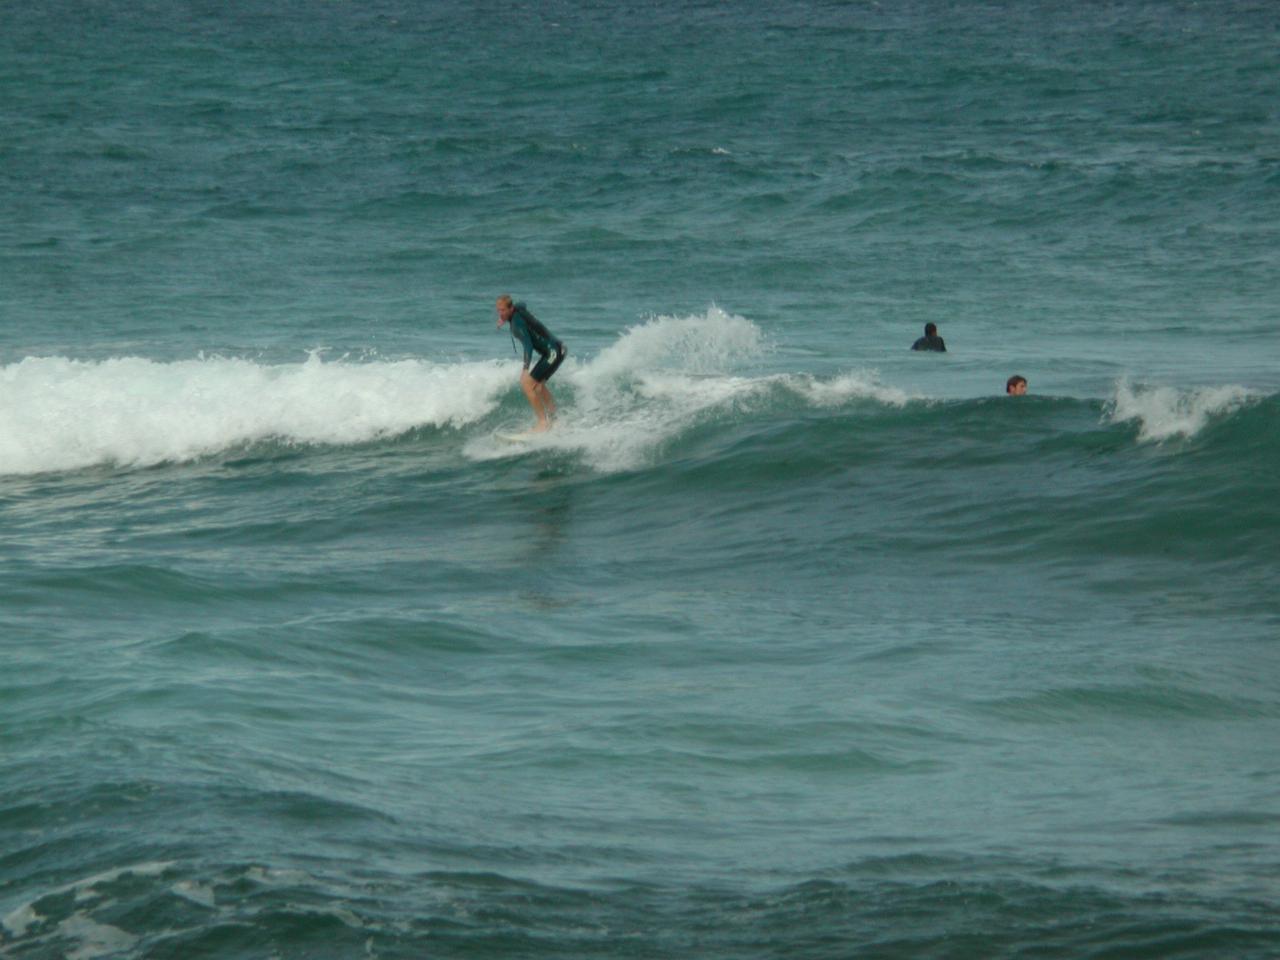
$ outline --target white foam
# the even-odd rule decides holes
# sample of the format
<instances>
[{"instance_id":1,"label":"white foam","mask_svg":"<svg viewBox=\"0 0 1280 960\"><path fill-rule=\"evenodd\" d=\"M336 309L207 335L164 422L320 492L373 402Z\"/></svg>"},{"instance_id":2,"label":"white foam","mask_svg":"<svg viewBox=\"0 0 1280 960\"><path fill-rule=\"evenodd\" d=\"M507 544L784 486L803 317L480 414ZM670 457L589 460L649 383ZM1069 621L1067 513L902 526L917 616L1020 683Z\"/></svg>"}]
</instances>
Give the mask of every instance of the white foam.
<instances>
[{"instance_id":1,"label":"white foam","mask_svg":"<svg viewBox=\"0 0 1280 960\"><path fill-rule=\"evenodd\" d=\"M1112 423L1138 421L1140 440L1159 442L1176 436L1191 437L1200 432L1212 418L1229 413L1249 402L1255 395L1244 387L1232 385L1181 390L1163 386L1133 386L1121 380L1116 386L1113 396L1107 405L1106 415Z\"/></svg>"},{"instance_id":2,"label":"white foam","mask_svg":"<svg viewBox=\"0 0 1280 960\"><path fill-rule=\"evenodd\" d=\"M16 938L20 938L24 936L29 928L41 922L45 918L35 910L32 902L20 906L6 915L0 923L4 927Z\"/></svg>"},{"instance_id":3,"label":"white foam","mask_svg":"<svg viewBox=\"0 0 1280 960\"><path fill-rule=\"evenodd\" d=\"M270 886L282 886L304 884L311 882L314 878L305 872L299 870L287 868L277 868L258 866L251 866L244 873L245 878L257 883Z\"/></svg>"},{"instance_id":4,"label":"white foam","mask_svg":"<svg viewBox=\"0 0 1280 960\"><path fill-rule=\"evenodd\" d=\"M849 372L830 380L822 380L809 376L796 377L790 385L792 389L814 406L828 408L843 406L853 400L870 399L890 406L903 407L913 398L902 390L880 384L873 372L857 373Z\"/></svg>"},{"instance_id":5,"label":"white foam","mask_svg":"<svg viewBox=\"0 0 1280 960\"><path fill-rule=\"evenodd\" d=\"M98 465L139 466L188 461L264 441L338 445L374 441L423 427L460 429L482 422L504 403L523 406L511 358L446 364L417 359L394 361L327 360L315 352L300 362L271 364L237 357L206 357L168 362L131 357L85 362L61 357L32 357L0 368L0 475L71 470ZM562 404L558 429L521 445L501 443L482 433L465 442L463 453L479 460L524 455L531 449L564 449L602 471L634 468L650 461L663 444L710 418L756 416L771 402L831 407L864 398L899 406L909 399L902 391L880 385L872 373L850 373L823 380L807 374L762 374L757 371L770 345L759 327L714 305L699 315L654 317L629 329L594 356L572 354L550 385ZM532 425L524 409L515 431Z\"/></svg>"},{"instance_id":6,"label":"white foam","mask_svg":"<svg viewBox=\"0 0 1280 960\"><path fill-rule=\"evenodd\" d=\"M659 316L627 329L617 340L588 361L567 365L551 384L553 393L558 382L572 389L573 407L563 408L556 429L517 448L480 439L467 445L467 454L480 459L522 455L532 449L562 450L583 457L590 466L605 472L635 468L647 462L660 445L711 412L724 409L761 391L764 382L734 375L733 371L757 359L766 348L760 328L745 319L713 306L704 314L681 317Z\"/></svg>"},{"instance_id":7,"label":"white foam","mask_svg":"<svg viewBox=\"0 0 1280 960\"><path fill-rule=\"evenodd\" d=\"M200 906L211 908L216 907L216 895L212 887L189 880L179 881L171 890L174 894Z\"/></svg>"},{"instance_id":8,"label":"white foam","mask_svg":"<svg viewBox=\"0 0 1280 960\"><path fill-rule=\"evenodd\" d=\"M583 380L608 380L635 371L656 370L702 374L723 373L732 370L745 360L759 356L764 350L764 337L757 326L741 316L732 315L714 305L705 314L682 317L660 316L630 328L616 342L600 352L584 372Z\"/></svg>"},{"instance_id":9,"label":"white foam","mask_svg":"<svg viewBox=\"0 0 1280 960\"><path fill-rule=\"evenodd\" d=\"M423 426L462 426L485 417L510 387L510 365L498 361L442 365L420 360L358 363L326 360L313 353L305 362L272 365L239 358L212 357L166 363L130 357L91 362L55 357L31 358L0 368L0 474L22 474L73 469L105 463L132 466L189 460L245 444L271 439L302 443L349 443L373 440Z\"/></svg>"},{"instance_id":10,"label":"white foam","mask_svg":"<svg viewBox=\"0 0 1280 960\"><path fill-rule=\"evenodd\" d=\"M61 936L80 943L75 949L66 954L68 960L93 960L98 957L128 951L136 944L138 937L116 927L99 923L84 915L77 912L59 924L58 931Z\"/></svg>"},{"instance_id":11,"label":"white foam","mask_svg":"<svg viewBox=\"0 0 1280 960\"><path fill-rule=\"evenodd\" d=\"M130 876L148 877L161 875L173 866L173 861L154 861L115 868L45 891L33 900L13 910L0 921L3 926L19 937L30 926L44 918L34 909L34 904L45 898L70 892L74 893L74 902L81 903L101 898L101 894L95 889L99 885L111 883L123 877Z\"/></svg>"},{"instance_id":12,"label":"white foam","mask_svg":"<svg viewBox=\"0 0 1280 960\"><path fill-rule=\"evenodd\" d=\"M862 398L900 406L909 400L904 392L877 384L874 374L847 373L829 381L804 374L753 374L751 368L769 348L761 330L750 321L713 306L704 314L681 317L660 316L626 330L620 338L589 361L566 367L551 385L564 384L572 389L573 404L563 410L556 429L516 446L478 437L466 446L466 454L481 459L522 456L533 450L560 450L582 456L591 467L606 472L637 468L651 462L663 445L701 423L718 418L747 418L761 414L771 402L799 400L809 405L829 408Z\"/></svg>"},{"instance_id":13,"label":"white foam","mask_svg":"<svg viewBox=\"0 0 1280 960\"><path fill-rule=\"evenodd\" d=\"M76 904L93 904L92 909L101 909L111 905L96 888L126 876L158 876L171 866L173 862L151 862L116 868L48 890L7 914L0 923L16 939L25 938L30 930L48 919L34 908L40 900L72 892ZM137 937L115 927L98 923L83 912L77 912L63 920L57 927L57 935L79 942L79 946L64 956L78 960L92 960L97 957L129 950L136 943Z\"/></svg>"}]
</instances>

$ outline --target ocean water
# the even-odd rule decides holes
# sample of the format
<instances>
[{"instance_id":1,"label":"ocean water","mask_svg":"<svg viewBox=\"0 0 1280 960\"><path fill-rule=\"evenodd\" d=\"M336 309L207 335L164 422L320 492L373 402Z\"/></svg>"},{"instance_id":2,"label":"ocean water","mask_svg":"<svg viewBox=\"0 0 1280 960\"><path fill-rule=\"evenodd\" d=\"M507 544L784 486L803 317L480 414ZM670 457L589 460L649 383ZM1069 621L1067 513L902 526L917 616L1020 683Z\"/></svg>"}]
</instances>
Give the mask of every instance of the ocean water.
<instances>
[{"instance_id":1,"label":"ocean water","mask_svg":"<svg viewBox=\"0 0 1280 960\"><path fill-rule=\"evenodd\" d=\"M49 0L0 8L0 952L15 958L1135 958L1280 956L1280 20L1270 2L1172 0L590 3ZM493 299L505 291L524 301L570 348L552 384L561 412L554 431L521 445L493 436L531 423L509 337L495 326ZM947 354L910 352L926 321L937 322ZM1030 379L1025 398L1003 396L1010 373Z\"/></svg>"}]
</instances>

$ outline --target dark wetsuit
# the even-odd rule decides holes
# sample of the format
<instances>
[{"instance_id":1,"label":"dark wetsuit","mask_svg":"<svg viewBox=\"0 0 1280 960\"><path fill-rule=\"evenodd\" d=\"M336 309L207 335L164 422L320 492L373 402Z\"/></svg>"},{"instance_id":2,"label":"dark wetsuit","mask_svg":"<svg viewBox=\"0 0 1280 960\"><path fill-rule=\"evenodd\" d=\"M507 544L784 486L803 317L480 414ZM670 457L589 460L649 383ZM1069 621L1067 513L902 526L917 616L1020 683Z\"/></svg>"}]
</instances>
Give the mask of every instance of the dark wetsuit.
<instances>
[{"instance_id":1,"label":"dark wetsuit","mask_svg":"<svg viewBox=\"0 0 1280 960\"><path fill-rule=\"evenodd\" d=\"M924 336L916 340L911 349L914 351L926 351L947 352L943 338L935 334L930 336Z\"/></svg>"},{"instance_id":2,"label":"dark wetsuit","mask_svg":"<svg viewBox=\"0 0 1280 960\"><path fill-rule=\"evenodd\" d=\"M519 340L523 346L523 365L525 370L529 370L532 353L537 352L541 358L529 373L536 382L545 382L557 369L566 355L564 344L559 340L539 321L529 312L523 303L516 303L510 322L510 329L513 337Z\"/></svg>"}]
</instances>

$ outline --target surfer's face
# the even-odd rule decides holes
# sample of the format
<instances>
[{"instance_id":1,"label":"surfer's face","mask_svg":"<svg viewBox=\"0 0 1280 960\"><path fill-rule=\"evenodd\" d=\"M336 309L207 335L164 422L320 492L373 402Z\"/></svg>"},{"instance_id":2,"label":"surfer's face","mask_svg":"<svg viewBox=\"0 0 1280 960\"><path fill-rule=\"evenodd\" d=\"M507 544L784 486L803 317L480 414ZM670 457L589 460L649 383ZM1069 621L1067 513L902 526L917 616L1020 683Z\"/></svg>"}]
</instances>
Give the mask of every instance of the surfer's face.
<instances>
[{"instance_id":1,"label":"surfer's face","mask_svg":"<svg viewBox=\"0 0 1280 960\"><path fill-rule=\"evenodd\" d=\"M504 323L509 321L514 311L514 305L509 302L499 301L496 306L498 317L499 317L498 324L500 326Z\"/></svg>"}]
</instances>

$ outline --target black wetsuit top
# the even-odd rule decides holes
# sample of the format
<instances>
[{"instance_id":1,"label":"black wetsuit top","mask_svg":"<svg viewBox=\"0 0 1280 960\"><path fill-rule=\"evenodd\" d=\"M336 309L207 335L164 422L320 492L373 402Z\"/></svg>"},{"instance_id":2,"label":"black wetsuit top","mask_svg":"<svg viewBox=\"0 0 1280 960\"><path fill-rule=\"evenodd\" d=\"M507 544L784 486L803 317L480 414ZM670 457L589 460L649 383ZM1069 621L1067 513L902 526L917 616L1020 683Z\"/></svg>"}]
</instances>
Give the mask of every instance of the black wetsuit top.
<instances>
[{"instance_id":1,"label":"black wetsuit top","mask_svg":"<svg viewBox=\"0 0 1280 960\"><path fill-rule=\"evenodd\" d=\"M514 307L514 312L510 320L510 329L513 337L519 340L523 346L523 367L529 369L532 353L536 351L542 358L547 358L551 353L563 353L563 345L548 329L529 312L523 303L516 303Z\"/></svg>"},{"instance_id":2,"label":"black wetsuit top","mask_svg":"<svg viewBox=\"0 0 1280 960\"><path fill-rule=\"evenodd\" d=\"M915 351L929 351L946 352L945 344L942 338L936 334L931 336L924 336L916 340L911 349Z\"/></svg>"}]
</instances>

